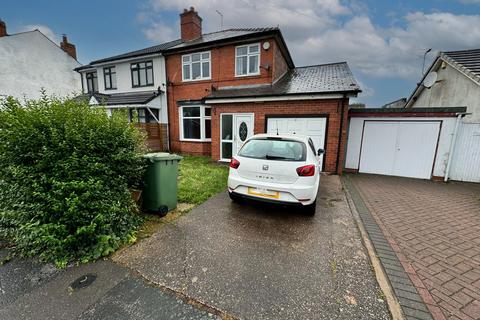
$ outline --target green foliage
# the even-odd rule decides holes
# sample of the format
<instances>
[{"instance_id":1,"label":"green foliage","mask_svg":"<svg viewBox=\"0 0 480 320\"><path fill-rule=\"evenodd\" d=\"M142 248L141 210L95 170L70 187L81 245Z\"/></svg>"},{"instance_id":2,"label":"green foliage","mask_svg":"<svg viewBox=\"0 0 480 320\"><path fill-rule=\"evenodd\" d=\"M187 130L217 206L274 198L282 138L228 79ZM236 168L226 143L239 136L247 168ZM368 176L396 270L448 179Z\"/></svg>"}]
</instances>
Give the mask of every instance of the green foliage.
<instances>
[{"instance_id":1,"label":"green foliage","mask_svg":"<svg viewBox=\"0 0 480 320\"><path fill-rule=\"evenodd\" d=\"M46 99L29 101L23 106L16 100L9 98L0 105L0 236L8 239L14 243L18 253L26 256L39 255L42 260L54 260L58 266L65 266L68 262L76 260L86 262L109 254L124 244L135 240L135 228L140 224L136 205L129 194L129 187L138 185L143 173L144 136L120 115L107 116L104 110L91 108L86 104L68 100Z\"/></svg>"},{"instance_id":2,"label":"green foliage","mask_svg":"<svg viewBox=\"0 0 480 320\"><path fill-rule=\"evenodd\" d=\"M179 166L180 172L178 198L179 202L195 204L199 204L207 200L208 198L225 189L227 185L228 171L228 166L212 163L211 159L206 157L190 156L184 156L183 160L180 161Z\"/></svg>"}]
</instances>

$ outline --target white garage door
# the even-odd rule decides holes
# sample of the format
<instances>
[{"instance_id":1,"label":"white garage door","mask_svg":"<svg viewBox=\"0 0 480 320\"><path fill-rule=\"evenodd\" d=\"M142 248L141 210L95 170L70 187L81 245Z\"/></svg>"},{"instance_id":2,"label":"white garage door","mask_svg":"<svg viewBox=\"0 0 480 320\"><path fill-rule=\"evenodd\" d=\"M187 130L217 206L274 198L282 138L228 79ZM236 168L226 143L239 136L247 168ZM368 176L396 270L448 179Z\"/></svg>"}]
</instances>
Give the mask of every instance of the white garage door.
<instances>
[{"instance_id":1,"label":"white garage door","mask_svg":"<svg viewBox=\"0 0 480 320\"><path fill-rule=\"evenodd\" d=\"M321 149L325 149L325 142L326 126L327 122L325 117L294 117L290 118L276 117L269 117L267 121L267 133L276 134L278 129L278 134L300 134L310 136L315 146L315 150ZM322 160L321 167L323 167L323 158Z\"/></svg>"},{"instance_id":2,"label":"white garage door","mask_svg":"<svg viewBox=\"0 0 480 320\"><path fill-rule=\"evenodd\" d=\"M365 121L361 151L359 172L399 176L427 179L430 179L436 150L440 127L440 122L406 121Z\"/></svg>"}]
</instances>

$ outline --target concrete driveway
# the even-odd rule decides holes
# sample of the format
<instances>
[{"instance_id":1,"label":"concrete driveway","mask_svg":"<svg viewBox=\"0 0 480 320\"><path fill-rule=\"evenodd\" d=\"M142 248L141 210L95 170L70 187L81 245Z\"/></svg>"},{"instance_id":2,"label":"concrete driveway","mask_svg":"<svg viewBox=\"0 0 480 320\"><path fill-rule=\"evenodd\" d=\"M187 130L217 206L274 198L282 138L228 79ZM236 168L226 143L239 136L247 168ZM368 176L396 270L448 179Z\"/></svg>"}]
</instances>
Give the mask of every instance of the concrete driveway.
<instances>
[{"instance_id":1,"label":"concrete driveway","mask_svg":"<svg viewBox=\"0 0 480 320\"><path fill-rule=\"evenodd\" d=\"M174 222L163 227L149 238L117 254L113 260L133 269L150 281L179 293L192 300L223 311L232 317L246 319L389 319L390 315L370 265L368 257L337 176L322 176L316 217L307 217L294 210L256 204L233 204L225 192L214 197Z\"/></svg>"}]
</instances>

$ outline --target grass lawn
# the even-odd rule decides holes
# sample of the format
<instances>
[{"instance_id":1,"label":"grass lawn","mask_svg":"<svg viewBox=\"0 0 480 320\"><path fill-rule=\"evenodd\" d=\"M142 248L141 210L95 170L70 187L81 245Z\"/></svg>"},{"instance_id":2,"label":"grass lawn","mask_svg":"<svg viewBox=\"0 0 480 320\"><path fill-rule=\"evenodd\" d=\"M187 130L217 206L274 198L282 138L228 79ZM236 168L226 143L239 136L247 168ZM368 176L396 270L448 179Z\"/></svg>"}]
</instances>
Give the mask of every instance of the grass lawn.
<instances>
[{"instance_id":1,"label":"grass lawn","mask_svg":"<svg viewBox=\"0 0 480 320\"><path fill-rule=\"evenodd\" d=\"M199 204L205 201L210 197L221 191L226 189L227 185L228 170L228 166L215 163L209 157L193 156L186 155L179 163L179 174L178 197L178 202L180 203Z\"/></svg>"}]
</instances>

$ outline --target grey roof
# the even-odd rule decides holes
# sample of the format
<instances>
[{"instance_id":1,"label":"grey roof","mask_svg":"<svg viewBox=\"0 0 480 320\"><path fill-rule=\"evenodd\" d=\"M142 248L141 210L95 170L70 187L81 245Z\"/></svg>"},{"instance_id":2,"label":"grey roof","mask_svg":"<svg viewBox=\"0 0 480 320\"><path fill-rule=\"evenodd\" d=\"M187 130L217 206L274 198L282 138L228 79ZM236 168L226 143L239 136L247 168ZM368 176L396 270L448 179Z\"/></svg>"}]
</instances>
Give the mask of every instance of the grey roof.
<instances>
[{"instance_id":1,"label":"grey roof","mask_svg":"<svg viewBox=\"0 0 480 320\"><path fill-rule=\"evenodd\" d=\"M293 62L291 58L279 28L275 27L267 27L263 28L233 28L210 33L203 34L200 38L188 41L186 41L179 39L150 47L121 54L93 61L88 65L83 66L76 69L78 71L92 67L92 65L123 59L138 57L150 54L174 52L174 51L186 49L191 47L204 46L228 40L240 40L246 37L259 36L268 33L278 33L283 46L285 47L286 58L289 65L293 66Z\"/></svg>"},{"instance_id":2,"label":"grey roof","mask_svg":"<svg viewBox=\"0 0 480 320\"><path fill-rule=\"evenodd\" d=\"M151 54L160 53L169 48L182 43L182 40L178 39L173 41L168 42L153 46L146 48L125 53L93 61L89 64L95 64L128 58L130 58Z\"/></svg>"},{"instance_id":3,"label":"grey roof","mask_svg":"<svg viewBox=\"0 0 480 320\"><path fill-rule=\"evenodd\" d=\"M464 69L474 75L478 79L480 79L480 49L471 49L473 50L450 51L442 53L442 57L455 63L460 67Z\"/></svg>"},{"instance_id":4,"label":"grey roof","mask_svg":"<svg viewBox=\"0 0 480 320\"><path fill-rule=\"evenodd\" d=\"M232 88L220 88L212 92L206 99L215 99L241 97L254 97L263 96L286 95L311 94L320 93L355 93L362 92L358 84L346 62L335 63L320 65L302 67L298 67L290 70L278 81L272 85L264 85L238 89Z\"/></svg>"},{"instance_id":5,"label":"grey roof","mask_svg":"<svg viewBox=\"0 0 480 320\"><path fill-rule=\"evenodd\" d=\"M210 33L204 34L199 38L193 40L187 41L182 42L176 45L169 48L169 50L173 50L203 44L239 37L248 36L258 34L262 34L266 32L279 31L279 28L273 27L268 27L264 28L238 28L228 29Z\"/></svg>"},{"instance_id":6,"label":"grey roof","mask_svg":"<svg viewBox=\"0 0 480 320\"><path fill-rule=\"evenodd\" d=\"M75 97L75 100L89 101L92 96L102 105L118 105L141 104L145 104L152 100L163 92L156 91L138 91L140 92L124 93L107 94L99 93L95 93L83 94L79 96Z\"/></svg>"}]
</instances>

